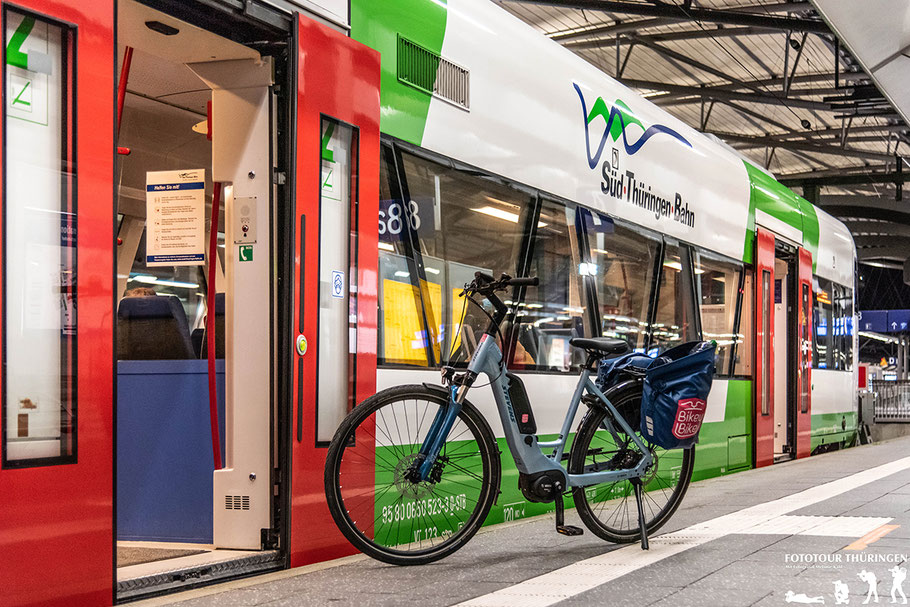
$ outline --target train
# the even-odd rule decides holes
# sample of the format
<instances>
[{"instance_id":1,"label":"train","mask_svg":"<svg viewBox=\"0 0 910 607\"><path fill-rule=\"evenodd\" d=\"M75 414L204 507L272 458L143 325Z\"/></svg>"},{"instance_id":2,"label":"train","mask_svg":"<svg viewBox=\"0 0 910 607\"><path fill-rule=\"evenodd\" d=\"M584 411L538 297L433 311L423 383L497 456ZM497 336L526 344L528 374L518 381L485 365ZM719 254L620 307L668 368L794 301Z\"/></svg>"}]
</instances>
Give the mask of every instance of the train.
<instances>
[{"instance_id":1,"label":"train","mask_svg":"<svg viewBox=\"0 0 910 607\"><path fill-rule=\"evenodd\" d=\"M295 567L347 555L353 550L334 526L322 493L327 444L350 408L383 388L406 383L438 383L440 365L464 365L479 338L485 316L458 296L475 272L539 277L540 286L516 289L507 302L515 312L501 329L508 366L527 386L541 441L556 435L584 356L568 345L573 336L605 336L626 340L635 351L655 355L683 341L717 341L715 379L695 455L696 480L851 446L857 441L856 249L848 228L721 141L698 132L488 0L250 0L244 3L161 0L21 0L3 3L5 48L2 193L2 457L0 475L5 526L0 538L3 605L102 605L250 573ZM504 448L501 491L487 525L546 513L553 505L524 502L516 469ZM129 563L127 551L193 548L204 553L181 560ZM491 420L496 418L492 395L477 387L470 399Z\"/></svg>"}]
</instances>

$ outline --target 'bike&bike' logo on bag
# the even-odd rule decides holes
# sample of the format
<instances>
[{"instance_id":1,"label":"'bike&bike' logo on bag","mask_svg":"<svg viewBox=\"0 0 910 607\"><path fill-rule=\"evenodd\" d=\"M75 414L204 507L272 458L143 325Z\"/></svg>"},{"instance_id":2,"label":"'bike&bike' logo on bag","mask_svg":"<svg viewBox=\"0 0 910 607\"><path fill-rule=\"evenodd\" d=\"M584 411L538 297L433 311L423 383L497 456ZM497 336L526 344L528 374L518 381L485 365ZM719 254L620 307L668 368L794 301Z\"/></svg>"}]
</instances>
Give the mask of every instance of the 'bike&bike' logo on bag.
<instances>
[{"instance_id":1,"label":"'bike&bike' logo on bag","mask_svg":"<svg viewBox=\"0 0 910 607\"><path fill-rule=\"evenodd\" d=\"M672 433L676 438L681 439L689 438L697 434L700 428L706 409L706 400L697 398L689 398L678 401L678 405L672 429Z\"/></svg>"}]
</instances>

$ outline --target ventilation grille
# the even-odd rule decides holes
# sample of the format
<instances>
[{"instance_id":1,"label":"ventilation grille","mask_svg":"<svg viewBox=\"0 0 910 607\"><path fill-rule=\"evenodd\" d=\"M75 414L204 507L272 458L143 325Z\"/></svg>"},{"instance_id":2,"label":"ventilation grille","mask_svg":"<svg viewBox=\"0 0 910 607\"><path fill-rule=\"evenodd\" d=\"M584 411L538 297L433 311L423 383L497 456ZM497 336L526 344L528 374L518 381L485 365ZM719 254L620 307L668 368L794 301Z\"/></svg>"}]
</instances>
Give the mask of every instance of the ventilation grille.
<instances>
[{"instance_id":1,"label":"ventilation grille","mask_svg":"<svg viewBox=\"0 0 910 607\"><path fill-rule=\"evenodd\" d=\"M247 495L225 495L225 510L250 510L250 497Z\"/></svg>"},{"instance_id":2,"label":"ventilation grille","mask_svg":"<svg viewBox=\"0 0 910 607\"><path fill-rule=\"evenodd\" d=\"M399 35L398 40L398 79L403 82L427 93L440 98L466 110L470 108L470 72L435 53Z\"/></svg>"}]
</instances>

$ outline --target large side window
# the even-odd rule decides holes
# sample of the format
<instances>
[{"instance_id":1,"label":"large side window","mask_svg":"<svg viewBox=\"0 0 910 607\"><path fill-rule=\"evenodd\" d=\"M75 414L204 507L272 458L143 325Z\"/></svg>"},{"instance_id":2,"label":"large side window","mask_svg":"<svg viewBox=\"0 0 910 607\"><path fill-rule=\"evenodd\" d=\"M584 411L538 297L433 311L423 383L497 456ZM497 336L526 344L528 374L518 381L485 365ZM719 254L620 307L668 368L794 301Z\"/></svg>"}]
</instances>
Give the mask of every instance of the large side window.
<instances>
[{"instance_id":1,"label":"large side window","mask_svg":"<svg viewBox=\"0 0 910 607\"><path fill-rule=\"evenodd\" d=\"M595 283L599 309L596 314L600 320L602 335L625 340L635 349L644 350L647 340L648 316L655 265L660 252L660 240L631 226L583 209L580 213L590 260L581 264L581 274L590 276Z\"/></svg>"},{"instance_id":2,"label":"large side window","mask_svg":"<svg viewBox=\"0 0 910 607\"><path fill-rule=\"evenodd\" d=\"M853 362L853 296L852 289L833 283L834 299L834 337L836 348L836 368L840 370L851 370Z\"/></svg>"},{"instance_id":3,"label":"large side window","mask_svg":"<svg viewBox=\"0 0 910 607\"><path fill-rule=\"evenodd\" d=\"M75 30L8 9L5 13L6 64L4 73L5 105L4 119L3 278L3 467L29 466L73 462L76 456L77 371L76 366L77 301L76 259L77 221L74 106Z\"/></svg>"},{"instance_id":4,"label":"large side window","mask_svg":"<svg viewBox=\"0 0 910 607\"><path fill-rule=\"evenodd\" d=\"M833 283L823 278L815 277L813 292L815 303L813 315L814 336L813 343L813 367L821 369L836 369L833 334L834 330L834 304Z\"/></svg>"},{"instance_id":5,"label":"large side window","mask_svg":"<svg viewBox=\"0 0 910 607\"><path fill-rule=\"evenodd\" d=\"M583 361L583 354L570 346L569 341L572 337L584 335L584 319L585 303L583 282L579 271L581 267L575 224L576 208L543 199L537 224L532 254L528 266L527 275L539 277L540 286L527 288L516 316L515 343L513 347L512 366L516 368L557 371L576 370Z\"/></svg>"},{"instance_id":6,"label":"large side window","mask_svg":"<svg viewBox=\"0 0 910 607\"><path fill-rule=\"evenodd\" d=\"M426 347L426 334L419 288L411 281L412 259L408 251L407 232L402 233L401 217L403 208L392 148L383 146L380 165L380 184L379 297L379 335L378 356L380 364L389 364L423 366L428 365L428 353ZM400 220L391 222L392 231L389 227L390 214ZM437 275L427 271L426 276L431 280Z\"/></svg>"},{"instance_id":7,"label":"large side window","mask_svg":"<svg viewBox=\"0 0 910 607\"><path fill-rule=\"evenodd\" d=\"M755 336L754 327L754 285L753 270L746 268L743 280L743 286L740 294L741 306L739 317L739 324L735 333L734 360L734 368L733 375L741 377L748 377L752 375L753 371L754 340Z\"/></svg>"},{"instance_id":8,"label":"large side window","mask_svg":"<svg viewBox=\"0 0 910 607\"><path fill-rule=\"evenodd\" d=\"M742 269L740 265L731 263L712 256L698 250L694 257L695 279L703 336L704 340L715 340L717 344L715 369L717 375L724 376L730 372L730 361L736 337L734 333L739 288Z\"/></svg>"},{"instance_id":9,"label":"large side window","mask_svg":"<svg viewBox=\"0 0 910 607\"><path fill-rule=\"evenodd\" d=\"M406 240L413 248L413 262L409 268L396 269L393 276L401 280L399 289L408 305L415 290L420 294L422 304L419 316L425 327L402 343L405 349L426 349L423 359L417 359L411 354L411 362L434 365L443 360L466 361L485 329L488 319L481 310L459 297L464 285L472 280L477 270L497 276L502 273L517 275L519 249L533 205L530 194L490 178L403 152L400 156L400 165L403 170L400 200L380 205L380 246L386 248ZM391 299L387 293L383 297L387 307ZM386 358L390 354L386 339ZM385 315L384 321L394 320Z\"/></svg>"},{"instance_id":10,"label":"large side window","mask_svg":"<svg viewBox=\"0 0 910 607\"><path fill-rule=\"evenodd\" d=\"M667 238L659 282L657 307L652 327L651 346L661 352L685 342L698 339L698 329L695 312L694 282L692 278L691 251Z\"/></svg>"}]
</instances>

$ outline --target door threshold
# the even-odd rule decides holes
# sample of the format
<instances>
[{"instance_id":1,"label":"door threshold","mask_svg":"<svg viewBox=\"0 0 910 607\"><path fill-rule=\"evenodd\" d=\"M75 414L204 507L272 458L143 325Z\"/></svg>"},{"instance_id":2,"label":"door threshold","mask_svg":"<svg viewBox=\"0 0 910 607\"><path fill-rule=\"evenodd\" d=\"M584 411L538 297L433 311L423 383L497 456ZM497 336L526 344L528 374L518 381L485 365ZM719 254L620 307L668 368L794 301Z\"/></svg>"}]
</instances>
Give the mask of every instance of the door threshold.
<instances>
[{"instance_id":1,"label":"door threshold","mask_svg":"<svg viewBox=\"0 0 910 607\"><path fill-rule=\"evenodd\" d=\"M783 453L779 454L774 454L774 464L792 460L794 456L790 453Z\"/></svg>"},{"instance_id":2,"label":"door threshold","mask_svg":"<svg viewBox=\"0 0 910 607\"><path fill-rule=\"evenodd\" d=\"M283 567L283 560L278 550L250 551L217 549L198 554L122 567L117 569L117 597L119 601L134 600L149 596L212 583L230 578L234 578L277 569Z\"/></svg>"}]
</instances>

